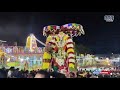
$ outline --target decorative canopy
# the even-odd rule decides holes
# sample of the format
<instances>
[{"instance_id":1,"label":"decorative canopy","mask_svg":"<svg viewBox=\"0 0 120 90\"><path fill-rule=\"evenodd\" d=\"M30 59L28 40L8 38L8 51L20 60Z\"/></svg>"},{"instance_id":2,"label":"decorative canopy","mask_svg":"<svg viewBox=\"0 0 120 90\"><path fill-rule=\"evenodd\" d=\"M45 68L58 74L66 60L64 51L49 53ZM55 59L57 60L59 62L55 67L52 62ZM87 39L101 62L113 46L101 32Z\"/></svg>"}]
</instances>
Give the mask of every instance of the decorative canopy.
<instances>
[{"instance_id":1,"label":"decorative canopy","mask_svg":"<svg viewBox=\"0 0 120 90\"><path fill-rule=\"evenodd\" d=\"M75 36L78 37L76 36L81 36L82 33L84 36L85 33L83 29L83 26L79 24L75 23L68 23L70 24L66 24L61 26L61 29L64 33L68 34L73 37Z\"/></svg>"},{"instance_id":2,"label":"decorative canopy","mask_svg":"<svg viewBox=\"0 0 120 90\"><path fill-rule=\"evenodd\" d=\"M67 34L71 36L72 37L77 36L75 37L80 36L81 36L82 33L84 36L85 33L83 29L83 26L79 24L75 23L70 23L68 24L62 25L61 27L56 25L52 25L46 26L43 28L43 36L48 36L50 34L57 34L61 31L62 31Z\"/></svg>"},{"instance_id":3,"label":"decorative canopy","mask_svg":"<svg viewBox=\"0 0 120 90\"><path fill-rule=\"evenodd\" d=\"M45 26L43 29L43 36L48 36L50 34L55 34L53 33L57 34L59 32L60 26L54 25L48 25L50 26Z\"/></svg>"}]
</instances>

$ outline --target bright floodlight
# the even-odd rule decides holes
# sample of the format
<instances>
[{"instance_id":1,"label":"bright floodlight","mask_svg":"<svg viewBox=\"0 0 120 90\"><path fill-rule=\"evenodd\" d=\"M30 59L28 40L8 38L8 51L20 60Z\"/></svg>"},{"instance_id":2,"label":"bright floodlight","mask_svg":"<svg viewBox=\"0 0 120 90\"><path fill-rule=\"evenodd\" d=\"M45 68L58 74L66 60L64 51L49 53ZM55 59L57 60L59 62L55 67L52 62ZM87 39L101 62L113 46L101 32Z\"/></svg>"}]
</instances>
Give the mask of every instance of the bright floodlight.
<instances>
[{"instance_id":1,"label":"bright floodlight","mask_svg":"<svg viewBox=\"0 0 120 90\"><path fill-rule=\"evenodd\" d=\"M25 60L21 58L20 61L23 62Z\"/></svg>"},{"instance_id":2,"label":"bright floodlight","mask_svg":"<svg viewBox=\"0 0 120 90\"><path fill-rule=\"evenodd\" d=\"M9 59L8 57L7 62L10 62L10 58Z\"/></svg>"},{"instance_id":3,"label":"bright floodlight","mask_svg":"<svg viewBox=\"0 0 120 90\"><path fill-rule=\"evenodd\" d=\"M109 58L106 58L106 60L109 60Z\"/></svg>"},{"instance_id":4,"label":"bright floodlight","mask_svg":"<svg viewBox=\"0 0 120 90\"><path fill-rule=\"evenodd\" d=\"M95 60L99 60L99 58L97 57L95 57Z\"/></svg>"}]
</instances>

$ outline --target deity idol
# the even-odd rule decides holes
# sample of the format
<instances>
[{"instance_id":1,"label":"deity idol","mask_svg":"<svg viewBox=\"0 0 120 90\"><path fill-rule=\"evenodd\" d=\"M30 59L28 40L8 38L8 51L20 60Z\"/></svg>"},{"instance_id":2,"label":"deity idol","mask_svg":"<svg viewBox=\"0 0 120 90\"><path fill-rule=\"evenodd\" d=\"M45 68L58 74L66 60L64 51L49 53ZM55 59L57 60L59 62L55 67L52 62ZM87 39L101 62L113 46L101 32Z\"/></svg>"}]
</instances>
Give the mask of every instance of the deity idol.
<instances>
[{"instance_id":1,"label":"deity idol","mask_svg":"<svg viewBox=\"0 0 120 90\"><path fill-rule=\"evenodd\" d=\"M67 71L75 71L76 69L75 50L74 52L74 43L72 39L72 37L77 36L85 33L84 32L84 31L81 25L79 24L72 23L70 24L66 24L60 27L61 26L52 25L44 27L43 34L45 36L47 36L46 43L46 45L43 57L43 69L47 69L51 68L61 71L63 71L63 69Z\"/></svg>"}]
</instances>

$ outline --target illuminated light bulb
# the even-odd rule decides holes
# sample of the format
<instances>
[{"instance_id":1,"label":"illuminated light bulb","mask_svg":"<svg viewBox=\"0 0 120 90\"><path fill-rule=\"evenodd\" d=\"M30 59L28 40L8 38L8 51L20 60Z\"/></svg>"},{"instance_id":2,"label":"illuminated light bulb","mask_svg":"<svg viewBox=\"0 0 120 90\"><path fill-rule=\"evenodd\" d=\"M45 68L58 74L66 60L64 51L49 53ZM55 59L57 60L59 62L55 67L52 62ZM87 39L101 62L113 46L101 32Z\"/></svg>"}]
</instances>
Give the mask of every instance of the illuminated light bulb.
<instances>
[{"instance_id":1,"label":"illuminated light bulb","mask_svg":"<svg viewBox=\"0 0 120 90\"><path fill-rule=\"evenodd\" d=\"M10 62L10 58L9 59L8 57L7 62Z\"/></svg>"}]
</instances>

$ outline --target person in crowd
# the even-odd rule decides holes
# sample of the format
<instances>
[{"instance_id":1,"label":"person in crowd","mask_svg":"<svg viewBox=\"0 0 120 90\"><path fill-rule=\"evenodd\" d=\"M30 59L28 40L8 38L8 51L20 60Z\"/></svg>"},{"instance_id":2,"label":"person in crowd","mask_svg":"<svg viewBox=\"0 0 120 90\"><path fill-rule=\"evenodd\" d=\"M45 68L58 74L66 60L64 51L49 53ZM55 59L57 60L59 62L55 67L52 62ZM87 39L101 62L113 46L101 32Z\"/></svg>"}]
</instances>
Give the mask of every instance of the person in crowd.
<instances>
[{"instance_id":1,"label":"person in crowd","mask_svg":"<svg viewBox=\"0 0 120 90\"><path fill-rule=\"evenodd\" d=\"M35 78L50 78L50 74L46 71L44 70L40 70L40 72L39 70L35 76Z\"/></svg>"},{"instance_id":2,"label":"person in crowd","mask_svg":"<svg viewBox=\"0 0 120 90\"><path fill-rule=\"evenodd\" d=\"M66 78L66 76L65 75L61 73L57 73L55 77L56 78Z\"/></svg>"},{"instance_id":3,"label":"person in crowd","mask_svg":"<svg viewBox=\"0 0 120 90\"><path fill-rule=\"evenodd\" d=\"M27 77L28 78L34 78L34 77L30 72Z\"/></svg>"},{"instance_id":4,"label":"person in crowd","mask_svg":"<svg viewBox=\"0 0 120 90\"><path fill-rule=\"evenodd\" d=\"M7 78L7 74L4 70L0 69L0 78Z\"/></svg>"},{"instance_id":5,"label":"person in crowd","mask_svg":"<svg viewBox=\"0 0 120 90\"><path fill-rule=\"evenodd\" d=\"M12 77L17 78L18 78L19 72L19 68L17 68L17 70L16 68L12 74Z\"/></svg>"},{"instance_id":6,"label":"person in crowd","mask_svg":"<svg viewBox=\"0 0 120 90\"><path fill-rule=\"evenodd\" d=\"M9 72L8 70L7 76L8 78L12 78L12 75L14 71L14 67L10 67Z\"/></svg>"},{"instance_id":7,"label":"person in crowd","mask_svg":"<svg viewBox=\"0 0 120 90\"><path fill-rule=\"evenodd\" d=\"M99 74L97 75L93 74L93 71L87 70L88 71L84 70L79 70L75 73L71 72L69 73L67 72L63 74L64 73L57 72L53 70L41 70L43 69L35 70L30 70L32 71L24 70L19 70L19 68L15 69L15 67L11 67L8 69L7 69L4 67L0 69L0 78L120 78L120 72L116 71L118 72L112 72L112 74L106 74L108 75L103 74Z\"/></svg>"}]
</instances>

